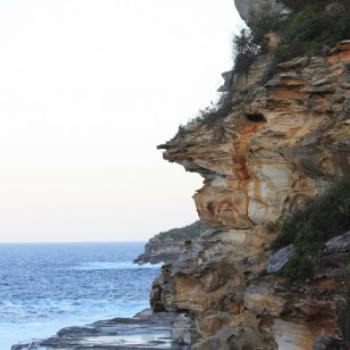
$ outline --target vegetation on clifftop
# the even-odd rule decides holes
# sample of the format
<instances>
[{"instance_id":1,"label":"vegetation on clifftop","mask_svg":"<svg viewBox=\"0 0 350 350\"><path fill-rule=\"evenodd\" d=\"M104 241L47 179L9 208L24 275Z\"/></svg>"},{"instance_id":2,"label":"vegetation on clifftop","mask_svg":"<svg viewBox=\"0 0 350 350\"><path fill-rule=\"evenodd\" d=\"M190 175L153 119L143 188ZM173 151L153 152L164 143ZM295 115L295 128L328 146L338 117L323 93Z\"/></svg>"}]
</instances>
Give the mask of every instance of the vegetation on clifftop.
<instances>
[{"instance_id":1,"label":"vegetation on clifftop","mask_svg":"<svg viewBox=\"0 0 350 350\"><path fill-rule=\"evenodd\" d=\"M290 217L279 223L281 235L273 242L272 246L275 250L287 245L293 244L297 253L295 257L291 259L285 268L284 272L286 276L292 279L306 277L312 273L313 269L313 261L323 246L325 242L334 237L342 234L350 230L350 179L346 178L338 181L327 191L323 194L318 196L309 202L304 209L296 212Z\"/></svg>"},{"instance_id":2,"label":"vegetation on clifftop","mask_svg":"<svg viewBox=\"0 0 350 350\"><path fill-rule=\"evenodd\" d=\"M248 25L250 29L247 40L247 32L243 32L234 38L234 46L237 54L235 61L235 71L241 73L247 73L250 65L258 54L265 53L267 49L268 43L267 34L273 32L277 33L280 38L280 42L274 50L274 54L273 67L282 62L287 61L296 57L306 55L308 56L325 54L342 39L350 38L350 0L340 0L336 1L328 0L301 1L297 0L279 0L285 5L293 11L290 15L283 16L278 12L274 11L271 7L265 6L257 13L251 13ZM248 56L246 53L252 42L255 46L255 51L248 50ZM244 49L238 44L243 40L246 44ZM246 64L241 64L243 60Z\"/></svg>"},{"instance_id":3,"label":"vegetation on clifftop","mask_svg":"<svg viewBox=\"0 0 350 350\"><path fill-rule=\"evenodd\" d=\"M272 32L276 32L280 31L283 25L283 21L280 17L280 14L272 9L271 6L266 5L262 7L259 13L250 13L250 20L248 24L250 29L249 30L243 29L240 34L235 36L233 41L233 45L235 57L234 68L234 73L247 74L251 65L258 56L267 52L268 50L269 41L267 35Z\"/></svg>"},{"instance_id":4,"label":"vegetation on clifftop","mask_svg":"<svg viewBox=\"0 0 350 350\"><path fill-rule=\"evenodd\" d=\"M231 112L232 108L232 93L223 93L220 97L217 102L211 102L210 105L203 109L199 110L197 116L189 120L188 125L180 125L177 133L175 137L185 134L189 127L196 124L211 126L217 121L227 116Z\"/></svg>"},{"instance_id":5,"label":"vegetation on clifftop","mask_svg":"<svg viewBox=\"0 0 350 350\"><path fill-rule=\"evenodd\" d=\"M208 228L200 221L196 221L196 222L190 225L181 228L177 228L171 229L167 231L159 233L156 237L157 237L157 240L164 241L169 240L178 241L195 240Z\"/></svg>"},{"instance_id":6,"label":"vegetation on clifftop","mask_svg":"<svg viewBox=\"0 0 350 350\"><path fill-rule=\"evenodd\" d=\"M273 53L273 60L265 78L271 77L279 63L290 60L299 56L309 56L327 54L340 40L350 38L350 0L278 0L292 11L284 14L267 5L262 7L258 12L250 13L248 25L250 30L244 29L233 39L234 54L235 58L233 72L240 74L248 74L250 67L257 57L268 52ZM198 115L189 121L186 126L180 125L176 136L182 136L193 125L206 125L210 127L219 120L225 118L232 111L232 91L234 87L231 87L231 91L221 95L218 101L199 111ZM276 33L274 45L271 46L269 37L271 33Z\"/></svg>"},{"instance_id":7,"label":"vegetation on clifftop","mask_svg":"<svg viewBox=\"0 0 350 350\"><path fill-rule=\"evenodd\" d=\"M325 0L316 0L318 1L299 2L293 7L298 9L289 19L284 26L281 34L282 40L275 53L276 59L279 62L285 61L301 55L306 55L311 56L317 54L324 54L341 40L350 37L350 0L344 0L333 1ZM283 2L290 5L291 1L283 0Z\"/></svg>"}]
</instances>

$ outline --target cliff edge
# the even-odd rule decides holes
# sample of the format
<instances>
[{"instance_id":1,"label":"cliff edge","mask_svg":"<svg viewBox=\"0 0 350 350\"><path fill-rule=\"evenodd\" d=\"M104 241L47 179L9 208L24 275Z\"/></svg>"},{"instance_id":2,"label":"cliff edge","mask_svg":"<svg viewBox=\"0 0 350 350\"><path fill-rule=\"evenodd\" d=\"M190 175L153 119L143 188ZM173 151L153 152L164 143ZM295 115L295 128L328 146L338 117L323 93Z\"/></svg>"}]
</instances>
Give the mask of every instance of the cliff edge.
<instances>
[{"instance_id":1,"label":"cliff edge","mask_svg":"<svg viewBox=\"0 0 350 350\"><path fill-rule=\"evenodd\" d=\"M155 311L185 311L192 319L200 338L191 348L196 350L225 349L281 349L286 350L327 349L348 349L350 338L350 308L348 287L350 255L350 237L345 231L333 232L334 238L325 243L312 261L316 268L314 273L306 278L290 279L280 271L295 254L295 246L287 245L276 251L272 249L273 243L280 234L275 223L302 210L314 198L325 192L333 183L350 175L350 40L343 40L323 54L304 55L277 64L270 70L274 59L271 51L258 53L246 73L233 73L230 95L230 110L222 117L206 122L202 120L194 121L171 140L158 148L164 149L164 159L184 166L187 171L200 173L204 180L204 186L193 196L201 221L215 229L203 236L199 248L183 255L179 261L164 266L152 289L151 304ZM340 250L335 242L342 242Z\"/></svg>"}]
</instances>

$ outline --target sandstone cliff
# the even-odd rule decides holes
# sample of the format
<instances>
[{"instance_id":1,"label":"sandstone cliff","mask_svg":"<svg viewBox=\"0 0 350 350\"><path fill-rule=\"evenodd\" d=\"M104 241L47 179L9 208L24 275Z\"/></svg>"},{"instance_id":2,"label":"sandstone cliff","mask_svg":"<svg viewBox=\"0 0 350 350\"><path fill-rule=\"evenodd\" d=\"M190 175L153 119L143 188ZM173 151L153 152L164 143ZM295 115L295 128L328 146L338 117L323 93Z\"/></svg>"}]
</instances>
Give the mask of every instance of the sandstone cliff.
<instances>
[{"instance_id":1,"label":"sandstone cliff","mask_svg":"<svg viewBox=\"0 0 350 350\"><path fill-rule=\"evenodd\" d=\"M142 264L149 263L153 264L164 263L169 263L177 260L182 253L187 249L191 247L196 247L199 237L208 230L208 227L199 221L182 228L177 228L164 232L162 232L151 238L145 246L145 251L133 261L135 263Z\"/></svg>"},{"instance_id":2,"label":"sandstone cliff","mask_svg":"<svg viewBox=\"0 0 350 350\"><path fill-rule=\"evenodd\" d=\"M183 255L179 262L163 266L161 276L154 282L151 299L154 311L185 311L190 315L201 338L191 349L279 349L288 350L325 349L346 349L344 342L350 342L350 311L346 283L349 279L350 244L344 243L344 249L325 250L318 262L318 274L307 280L293 282L278 274L279 266L292 252L289 246L272 257L271 242L277 237L270 224L303 206L307 200L324 191L336 178L350 175L350 41L344 40L326 56L301 57L278 65L277 73L267 80L266 71L271 58L268 54L256 58L247 76L236 75L233 79L232 112L210 125L200 122L191 124L188 129L160 147L165 150L164 159L184 166L186 170L199 173L204 179L204 186L193 196L201 220L215 229L202 237L200 247ZM349 237L345 235L336 239L347 242Z\"/></svg>"}]
</instances>

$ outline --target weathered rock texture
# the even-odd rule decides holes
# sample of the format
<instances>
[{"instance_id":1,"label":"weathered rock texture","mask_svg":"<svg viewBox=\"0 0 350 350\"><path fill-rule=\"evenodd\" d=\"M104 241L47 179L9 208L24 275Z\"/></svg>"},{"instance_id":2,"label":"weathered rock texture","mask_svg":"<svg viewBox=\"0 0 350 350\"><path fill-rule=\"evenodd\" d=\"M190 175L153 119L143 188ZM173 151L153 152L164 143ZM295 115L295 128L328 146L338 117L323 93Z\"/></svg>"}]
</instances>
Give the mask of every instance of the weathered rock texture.
<instances>
[{"instance_id":1,"label":"weathered rock texture","mask_svg":"<svg viewBox=\"0 0 350 350\"><path fill-rule=\"evenodd\" d=\"M195 221L197 222L182 228L173 229L165 232L162 232L151 238L145 246L145 251L133 261L135 263L142 264L149 263L153 264L164 263L168 263L177 260L182 253L187 249L190 249L198 244L197 241L201 235L207 231L208 227L199 221Z\"/></svg>"},{"instance_id":2,"label":"weathered rock texture","mask_svg":"<svg viewBox=\"0 0 350 350\"><path fill-rule=\"evenodd\" d=\"M350 42L342 42L334 54L327 57L314 57L309 64L308 58L302 58L280 65L280 72L262 86L254 84L256 79L263 75L263 65L257 66L254 77L247 77L248 85L237 79L234 87L241 87L234 92L234 109L228 117L217 122L213 127L203 124L183 135L177 137L161 147L165 149L164 158L172 162L181 163L188 171L197 172L205 178L205 186L195 194L195 200L200 218L207 224L215 226L225 226L236 229L252 229L258 224L274 221L284 213L289 212L309 198L322 191L332 178L348 174L350 170L349 163L350 141L350 81L349 77L350 51Z\"/></svg>"},{"instance_id":3,"label":"weathered rock texture","mask_svg":"<svg viewBox=\"0 0 350 350\"><path fill-rule=\"evenodd\" d=\"M169 349L170 350L187 350L186 344L180 343L179 339L174 337L171 332L178 332L178 324L188 322L186 317L180 314L164 313L159 313L155 315L149 310L145 310L132 318L118 318L107 320L99 321L89 325L64 328L58 331L56 335L48 339L25 344L19 344L11 346L11 350L71 350L143 350ZM191 338L190 327L186 327L186 332ZM175 327L171 325L176 323Z\"/></svg>"},{"instance_id":4,"label":"weathered rock texture","mask_svg":"<svg viewBox=\"0 0 350 350\"><path fill-rule=\"evenodd\" d=\"M192 123L187 131L178 135L160 148L165 149L164 158L182 165L189 171L198 173L204 177L204 185L194 197L200 219L208 225L217 228L201 238L201 247L188 252L175 264L164 265L160 276L154 283L152 294L152 306L157 311L185 311L194 317L201 339L192 349L260 349L309 350L320 336L338 338L345 342L350 342L350 310L346 283L349 278L349 244L344 237L338 240L343 248L341 252L327 248L329 252L318 259L318 275L307 281L293 283L276 274L266 272L271 256L270 243L276 237L269 224L300 207L310 198L321 192L338 177L350 175L350 41L344 41L326 57L299 58L280 65L276 74L267 81L266 74L270 56L260 56L246 77L234 76L233 106L232 113L210 125Z\"/></svg>"}]
</instances>

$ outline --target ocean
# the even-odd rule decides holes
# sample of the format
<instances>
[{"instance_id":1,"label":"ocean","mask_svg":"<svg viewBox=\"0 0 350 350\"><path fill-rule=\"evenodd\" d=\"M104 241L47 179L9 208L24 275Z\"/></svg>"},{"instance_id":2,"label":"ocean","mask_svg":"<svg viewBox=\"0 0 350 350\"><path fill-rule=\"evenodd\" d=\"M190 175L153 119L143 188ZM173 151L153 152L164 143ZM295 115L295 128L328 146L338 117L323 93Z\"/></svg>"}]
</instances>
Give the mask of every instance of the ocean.
<instances>
[{"instance_id":1,"label":"ocean","mask_svg":"<svg viewBox=\"0 0 350 350\"><path fill-rule=\"evenodd\" d=\"M54 334L63 327L88 324L95 321L117 317L130 317L149 306L149 294L152 282L159 272L159 266L148 265L144 266L133 265L132 260L143 251L144 243L84 243L70 244L0 244L0 350L9 350L12 345L19 342L45 338Z\"/></svg>"}]
</instances>

